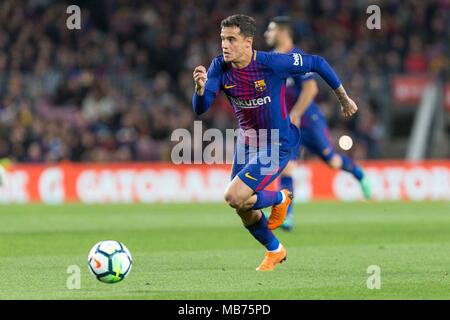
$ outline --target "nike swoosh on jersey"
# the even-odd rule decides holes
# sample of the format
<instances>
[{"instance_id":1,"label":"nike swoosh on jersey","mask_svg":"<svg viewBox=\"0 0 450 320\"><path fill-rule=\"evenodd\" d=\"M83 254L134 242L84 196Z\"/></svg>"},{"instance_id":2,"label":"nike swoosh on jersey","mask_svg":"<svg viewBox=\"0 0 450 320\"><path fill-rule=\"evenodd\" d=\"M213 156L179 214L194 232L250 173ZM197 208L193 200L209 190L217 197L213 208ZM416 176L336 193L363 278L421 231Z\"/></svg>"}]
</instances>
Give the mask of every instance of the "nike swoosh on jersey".
<instances>
[{"instance_id":1,"label":"nike swoosh on jersey","mask_svg":"<svg viewBox=\"0 0 450 320\"><path fill-rule=\"evenodd\" d=\"M246 177L253 180L257 181L257 179L251 176L249 172L247 172L245 173L245 177Z\"/></svg>"},{"instance_id":2,"label":"nike swoosh on jersey","mask_svg":"<svg viewBox=\"0 0 450 320\"><path fill-rule=\"evenodd\" d=\"M237 85L224 85L225 90L226 89L229 89L234 87Z\"/></svg>"}]
</instances>

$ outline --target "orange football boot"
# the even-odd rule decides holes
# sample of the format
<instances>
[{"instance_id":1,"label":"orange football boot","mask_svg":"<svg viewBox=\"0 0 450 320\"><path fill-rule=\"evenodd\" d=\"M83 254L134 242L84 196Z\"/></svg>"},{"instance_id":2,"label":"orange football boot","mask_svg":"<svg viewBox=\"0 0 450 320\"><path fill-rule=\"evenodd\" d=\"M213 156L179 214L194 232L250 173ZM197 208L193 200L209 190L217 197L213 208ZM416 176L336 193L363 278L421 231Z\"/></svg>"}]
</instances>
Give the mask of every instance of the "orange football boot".
<instances>
[{"instance_id":1,"label":"orange football boot","mask_svg":"<svg viewBox=\"0 0 450 320\"><path fill-rule=\"evenodd\" d=\"M276 265L276 264L281 263L285 261L287 256L286 249L282 246L281 245L281 250L278 252L269 252L271 251L266 252L265 256L262 262L256 269L258 271L270 271L274 269Z\"/></svg>"},{"instance_id":2,"label":"orange football boot","mask_svg":"<svg viewBox=\"0 0 450 320\"><path fill-rule=\"evenodd\" d=\"M284 195L284 201L277 205L272 206L271 213L268 222L268 229L273 230L281 226L283 223L287 214L288 209L290 204L291 204L293 197L292 193L288 190L286 189L282 189L281 191Z\"/></svg>"}]
</instances>

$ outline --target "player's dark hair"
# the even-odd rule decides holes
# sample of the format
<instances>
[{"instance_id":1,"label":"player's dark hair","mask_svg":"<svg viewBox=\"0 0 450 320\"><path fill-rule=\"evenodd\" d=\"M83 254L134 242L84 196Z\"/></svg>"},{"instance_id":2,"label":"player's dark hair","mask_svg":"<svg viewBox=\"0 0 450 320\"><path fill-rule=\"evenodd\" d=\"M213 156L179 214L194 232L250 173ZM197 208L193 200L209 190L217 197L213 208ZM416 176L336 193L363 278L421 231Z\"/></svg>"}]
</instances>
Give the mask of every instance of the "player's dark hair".
<instances>
[{"instance_id":1,"label":"player's dark hair","mask_svg":"<svg viewBox=\"0 0 450 320\"><path fill-rule=\"evenodd\" d=\"M278 27L284 29L288 31L290 37L293 38L294 38L294 28L292 19L288 16L276 16L270 20L270 22L274 22Z\"/></svg>"},{"instance_id":2,"label":"player's dark hair","mask_svg":"<svg viewBox=\"0 0 450 320\"><path fill-rule=\"evenodd\" d=\"M237 15L233 15L226 18L221 21L221 28L227 27L231 27L235 26L240 28L240 33L246 37L255 37L256 33L256 23L255 19L249 16L240 14L235 14Z\"/></svg>"}]
</instances>

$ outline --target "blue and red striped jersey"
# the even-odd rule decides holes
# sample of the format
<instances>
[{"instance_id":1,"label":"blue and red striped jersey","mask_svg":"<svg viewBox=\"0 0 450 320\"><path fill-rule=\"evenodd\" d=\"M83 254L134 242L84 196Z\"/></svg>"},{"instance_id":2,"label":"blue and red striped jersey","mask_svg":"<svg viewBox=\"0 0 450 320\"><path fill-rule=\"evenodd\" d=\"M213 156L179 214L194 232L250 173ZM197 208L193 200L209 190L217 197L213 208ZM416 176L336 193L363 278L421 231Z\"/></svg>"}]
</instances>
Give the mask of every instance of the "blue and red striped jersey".
<instances>
[{"instance_id":1,"label":"blue and red striped jersey","mask_svg":"<svg viewBox=\"0 0 450 320\"><path fill-rule=\"evenodd\" d=\"M254 50L251 62L246 67L238 69L225 62L222 55L217 56L212 62L208 70L204 93L201 97L194 93L193 100L193 106L196 113L200 114L206 111L221 89L225 93L231 104L237 117L239 125L245 135L249 132L250 138L254 132L260 145L263 134L266 142L271 143L271 129L278 130L279 143L287 147L295 146L299 139L298 129L290 121L285 101L285 81L288 76L299 76L309 72L316 72L334 89L340 86L340 82L333 70L322 57L311 55L305 55L298 53L286 54L258 51Z\"/></svg>"}]
</instances>

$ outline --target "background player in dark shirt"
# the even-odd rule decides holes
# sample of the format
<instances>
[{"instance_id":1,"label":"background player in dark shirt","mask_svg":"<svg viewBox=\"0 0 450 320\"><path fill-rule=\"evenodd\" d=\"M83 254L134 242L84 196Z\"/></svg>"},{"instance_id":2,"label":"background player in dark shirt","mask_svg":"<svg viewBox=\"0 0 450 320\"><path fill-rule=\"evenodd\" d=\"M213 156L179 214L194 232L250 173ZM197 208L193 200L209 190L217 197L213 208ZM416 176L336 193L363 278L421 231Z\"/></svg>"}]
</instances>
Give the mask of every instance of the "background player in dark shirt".
<instances>
[{"instance_id":1,"label":"background player in dark shirt","mask_svg":"<svg viewBox=\"0 0 450 320\"><path fill-rule=\"evenodd\" d=\"M359 181L364 197L368 199L371 197L371 187L368 180L361 167L356 164L351 158L344 154L336 152L331 138L329 133L329 129L324 116L314 98L318 92L318 87L313 73L307 74L295 77L289 77L286 82L286 104L292 123L300 127L301 137L301 144L309 151L318 156L332 168L338 170L343 170L349 172ZM265 33L265 38L268 45L274 48L274 52L287 53L296 53L305 54L302 50L294 46L294 30L291 18L286 16L273 17ZM300 154L294 154L293 158L285 168L281 174L281 179L280 188L289 190L294 194L293 172L295 168L295 162ZM281 227L286 230L292 230L294 223L292 212L293 204L291 203L285 220Z\"/></svg>"}]
</instances>

